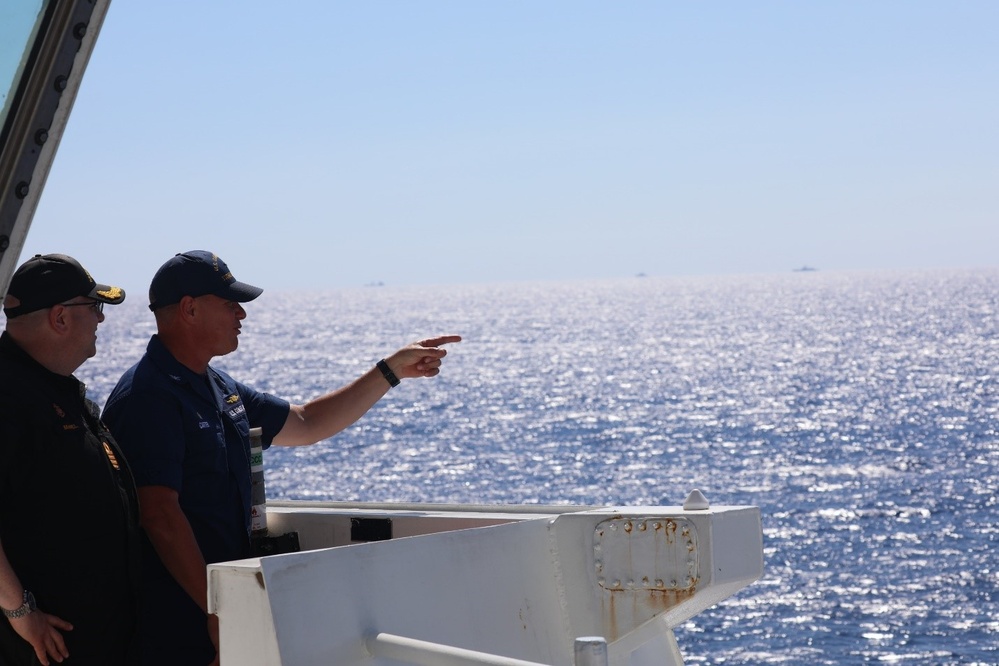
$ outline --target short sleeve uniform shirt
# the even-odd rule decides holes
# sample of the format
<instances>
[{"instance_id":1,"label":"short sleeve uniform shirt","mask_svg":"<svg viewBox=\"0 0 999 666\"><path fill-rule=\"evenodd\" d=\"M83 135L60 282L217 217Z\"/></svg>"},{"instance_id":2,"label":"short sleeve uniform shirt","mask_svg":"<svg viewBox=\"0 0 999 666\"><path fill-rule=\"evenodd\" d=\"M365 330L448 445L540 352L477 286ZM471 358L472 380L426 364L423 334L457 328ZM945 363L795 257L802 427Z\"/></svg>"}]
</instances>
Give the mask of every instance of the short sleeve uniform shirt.
<instances>
[{"instance_id":1,"label":"short sleeve uniform shirt","mask_svg":"<svg viewBox=\"0 0 999 666\"><path fill-rule=\"evenodd\" d=\"M124 374L109 397L102 416L131 463L137 487L164 486L177 491L180 505L190 524L206 564L249 557L251 509L250 427L261 427L263 447L268 447L287 419L290 404L271 395L255 391L212 367L202 376L180 364L154 334L142 359ZM147 538L143 542L143 584L139 623L143 663L147 666L174 666L180 663L209 663L216 654L208 635L205 614L168 572Z\"/></svg>"}]
</instances>

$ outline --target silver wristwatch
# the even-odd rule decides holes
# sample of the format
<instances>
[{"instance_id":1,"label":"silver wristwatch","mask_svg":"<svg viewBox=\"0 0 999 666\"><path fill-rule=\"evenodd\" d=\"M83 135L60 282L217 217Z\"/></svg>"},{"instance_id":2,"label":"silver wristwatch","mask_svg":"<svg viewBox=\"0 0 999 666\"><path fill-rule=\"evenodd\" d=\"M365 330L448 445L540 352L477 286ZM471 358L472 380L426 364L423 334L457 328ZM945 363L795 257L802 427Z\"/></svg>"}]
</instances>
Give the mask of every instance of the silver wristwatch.
<instances>
[{"instance_id":1,"label":"silver wristwatch","mask_svg":"<svg viewBox=\"0 0 999 666\"><path fill-rule=\"evenodd\" d=\"M23 593L23 604L18 608L13 610L1 609L5 617L9 619L16 619L27 615L33 612L37 609L36 602L33 594L29 591L26 588Z\"/></svg>"}]
</instances>

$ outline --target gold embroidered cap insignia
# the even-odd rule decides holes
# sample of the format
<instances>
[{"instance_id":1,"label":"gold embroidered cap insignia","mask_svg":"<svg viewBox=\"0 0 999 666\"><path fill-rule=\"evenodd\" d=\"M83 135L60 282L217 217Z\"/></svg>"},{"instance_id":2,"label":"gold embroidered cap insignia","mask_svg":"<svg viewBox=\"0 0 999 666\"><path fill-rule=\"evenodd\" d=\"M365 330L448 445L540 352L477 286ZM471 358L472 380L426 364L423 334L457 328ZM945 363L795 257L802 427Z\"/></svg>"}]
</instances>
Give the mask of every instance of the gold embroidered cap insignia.
<instances>
[{"instance_id":1,"label":"gold embroidered cap insignia","mask_svg":"<svg viewBox=\"0 0 999 666\"><path fill-rule=\"evenodd\" d=\"M99 290L94 293L104 298L115 300L120 299L123 295L123 290L118 287L111 287L107 290Z\"/></svg>"}]
</instances>

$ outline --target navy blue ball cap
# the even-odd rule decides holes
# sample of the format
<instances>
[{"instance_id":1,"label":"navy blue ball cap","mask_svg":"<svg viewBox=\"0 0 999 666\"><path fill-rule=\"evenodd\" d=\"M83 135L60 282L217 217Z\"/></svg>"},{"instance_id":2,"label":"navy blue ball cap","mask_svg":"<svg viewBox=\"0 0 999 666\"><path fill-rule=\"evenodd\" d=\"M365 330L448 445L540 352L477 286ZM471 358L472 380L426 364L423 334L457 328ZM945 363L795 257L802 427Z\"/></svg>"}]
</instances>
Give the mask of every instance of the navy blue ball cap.
<instances>
[{"instance_id":1,"label":"navy blue ball cap","mask_svg":"<svg viewBox=\"0 0 999 666\"><path fill-rule=\"evenodd\" d=\"M214 295L227 300L239 302L250 302L262 293L262 289L237 281L223 260L210 251L195 250L176 255L161 266L152 279L149 292L149 309L154 311L160 308L178 303L185 296L197 297L207 295Z\"/></svg>"},{"instance_id":2,"label":"navy blue ball cap","mask_svg":"<svg viewBox=\"0 0 999 666\"><path fill-rule=\"evenodd\" d=\"M13 318L62 303L76 297L83 296L109 304L120 304L125 298L125 291L119 287L97 283L86 269L74 258L61 254L36 254L17 269L12 276L3 313L9 318Z\"/></svg>"}]
</instances>

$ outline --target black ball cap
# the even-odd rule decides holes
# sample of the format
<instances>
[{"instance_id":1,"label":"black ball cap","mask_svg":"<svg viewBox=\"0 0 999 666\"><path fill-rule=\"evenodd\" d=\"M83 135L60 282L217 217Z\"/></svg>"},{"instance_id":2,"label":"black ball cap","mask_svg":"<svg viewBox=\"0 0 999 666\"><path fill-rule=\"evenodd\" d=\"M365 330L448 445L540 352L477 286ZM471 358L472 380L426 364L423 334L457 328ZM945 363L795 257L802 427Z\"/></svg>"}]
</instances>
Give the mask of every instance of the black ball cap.
<instances>
[{"instance_id":1,"label":"black ball cap","mask_svg":"<svg viewBox=\"0 0 999 666\"><path fill-rule=\"evenodd\" d=\"M4 307L4 313L9 319L50 307L76 297L84 296L109 304L120 304L125 298L125 291L119 287L98 283L76 259L64 254L37 254L19 267L12 277L8 291L8 307Z\"/></svg>"}]
</instances>

